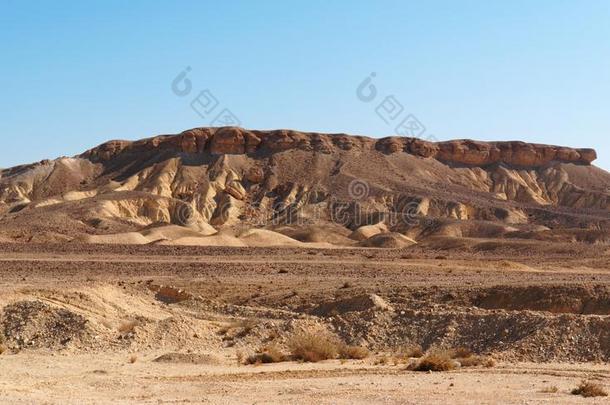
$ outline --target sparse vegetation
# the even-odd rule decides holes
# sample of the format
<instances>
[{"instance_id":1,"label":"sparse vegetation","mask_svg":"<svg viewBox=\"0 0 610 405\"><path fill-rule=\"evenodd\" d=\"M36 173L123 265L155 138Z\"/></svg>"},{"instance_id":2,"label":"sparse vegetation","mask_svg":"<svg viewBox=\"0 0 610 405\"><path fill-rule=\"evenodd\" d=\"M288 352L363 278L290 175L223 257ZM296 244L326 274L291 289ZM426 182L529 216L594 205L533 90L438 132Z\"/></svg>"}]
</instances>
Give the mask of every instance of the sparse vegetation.
<instances>
[{"instance_id":1,"label":"sparse vegetation","mask_svg":"<svg viewBox=\"0 0 610 405\"><path fill-rule=\"evenodd\" d=\"M292 336L288 343L288 346L294 359L306 362L316 362L324 360L333 359L337 358L338 354L338 343L336 339L323 334L316 334L309 332L301 332Z\"/></svg>"},{"instance_id":2,"label":"sparse vegetation","mask_svg":"<svg viewBox=\"0 0 610 405\"><path fill-rule=\"evenodd\" d=\"M490 368L495 366L495 361L490 357L474 355L471 355L467 357L460 357L455 359L460 363L460 367L473 367L482 366Z\"/></svg>"},{"instance_id":3,"label":"sparse vegetation","mask_svg":"<svg viewBox=\"0 0 610 405\"><path fill-rule=\"evenodd\" d=\"M549 386L544 388L539 392L544 393L556 393L559 391L558 387L554 386Z\"/></svg>"},{"instance_id":4,"label":"sparse vegetation","mask_svg":"<svg viewBox=\"0 0 610 405\"><path fill-rule=\"evenodd\" d=\"M427 354L418 361L408 368L411 370L416 371L432 371L436 372L452 370L456 368L456 361L452 357L452 352L447 350L436 350Z\"/></svg>"},{"instance_id":5,"label":"sparse vegetation","mask_svg":"<svg viewBox=\"0 0 610 405\"><path fill-rule=\"evenodd\" d=\"M409 369L415 371L448 371L460 367L474 367L479 366L490 367L494 367L496 363L491 357L476 355L469 349L465 348L459 348L455 349L440 349L432 350L416 362L409 366Z\"/></svg>"},{"instance_id":6,"label":"sparse vegetation","mask_svg":"<svg viewBox=\"0 0 610 405\"><path fill-rule=\"evenodd\" d=\"M376 358L374 365L387 365L391 363L395 366L402 364L407 364L414 358L419 358L423 356L424 352L421 346L416 344L411 344L409 345L399 346L391 350L391 354L385 354Z\"/></svg>"},{"instance_id":7,"label":"sparse vegetation","mask_svg":"<svg viewBox=\"0 0 610 405\"><path fill-rule=\"evenodd\" d=\"M279 331L274 330L270 330L268 334L267 341L271 341L276 340L280 336L278 332Z\"/></svg>"},{"instance_id":8,"label":"sparse vegetation","mask_svg":"<svg viewBox=\"0 0 610 405\"><path fill-rule=\"evenodd\" d=\"M364 359L368 357L370 353L368 349L364 347L344 344L339 345L338 354L340 359L350 359L359 360Z\"/></svg>"},{"instance_id":9,"label":"sparse vegetation","mask_svg":"<svg viewBox=\"0 0 610 405\"><path fill-rule=\"evenodd\" d=\"M242 350L238 350L236 353L237 363L239 365L241 365L245 363L246 356L244 352Z\"/></svg>"},{"instance_id":10,"label":"sparse vegetation","mask_svg":"<svg viewBox=\"0 0 610 405\"><path fill-rule=\"evenodd\" d=\"M246 364L263 364L283 362L288 360L288 358L280 349L275 346L266 346L261 348L254 354L247 357L244 361L242 356L242 362ZM238 358L239 360L239 353Z\"/></svg>"},{"instance_id":11,"label":"sparse vegetation","mask_svg":"<svg viewBox=\"0 0 610 405\"><path fill-rule=\"evenodd\" d=\"M386 365L389 363L390 359L390 357L386 355L382 355L382 356L377 357L374 363L376 365Z\"/></svg>"},{"instance_id":12,"label":"sparse vegetation","mask_svg":"<svg viewBox=\"0 0 610 405\"><path fill-rule=\"evenodd\" d=\"M601 385L595 382L591 381L583 380L578 387L572 390L571 393L574 395L579 395L587 398L590 397L604 397L608 396L608 394Z\"/></svg>"},{"instance_id":13,"label":"sparse vegetation","mask_svg":"<svg viewBox=\"0 0 610 405\"><path fill-rule=\"evenodd\" d=\"M269 345L259 348L254 354L247 356L242 352L237 352L238 364L259 364L274 363L293 360L308 362L316 362L324 360L336 359L345 360L359 360L367 358L370 354L367 348L355 345L349 345L330 335L322 334L316 334L309 332L300 332L293 335L288 342L288 347L290 355L285 354L282 350L275 345Z\"/></svg>"},{"instance_id":14,"label":"sparse vegetation","mask_svg":"<svg viewBox=\"0 0 610 405\"><path fill-rule=\"evenodd\" d=\"M129 363L132 364L133 364L137 361L138 357L136 354L131 354L133 355L130 355L129 359Z\"/></svg>"},{"instance_id":15,"label":"sparse vegetation","mask_svg":"<svg viewBox=\"0 0 610 405\"><path fill-rule=\"evenodd\" d=\"M453 359L464 358L468 358L473 356L473 352L469 349L464 347L458 347L460 348L453 349L452 352L451 356Z\"/></svg>"}]
</instances>

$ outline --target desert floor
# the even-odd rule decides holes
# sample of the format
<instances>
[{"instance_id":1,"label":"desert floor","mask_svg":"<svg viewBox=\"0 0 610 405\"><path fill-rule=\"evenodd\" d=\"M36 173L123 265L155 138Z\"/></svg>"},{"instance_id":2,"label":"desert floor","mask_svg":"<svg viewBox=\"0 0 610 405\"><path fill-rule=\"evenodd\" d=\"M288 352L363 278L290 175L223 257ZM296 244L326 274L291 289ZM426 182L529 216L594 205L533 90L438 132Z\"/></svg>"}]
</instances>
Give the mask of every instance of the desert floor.
<instances>
[{"instance_id":1,"label":"desert floor","mask_svg":"<svg viewBox=\"0 0 610 405\"><path fill-rule=\"evenodd\" d=\"M568 404L578 403L595 404L607 403L607 398L586 399L569 394L582 378L595 378L610 384L610 371L607 366L580 364L501 364L492 369L478 369L437 373L404 372L404 367L376 366L360 361L344 364L334 361L313 364L281 363L256 366L216 366L157 364L151 361L157 354L147 353L139 357L137 362L129 364L125 355L35 355L29 354L3 357L1 361L3 373L0 377L0 400L4 403L193 403L279 404L290 403L324 404L353 403L421 404L425 403L486 404L508 403L515 404L563 403ZM556 393L543 392L553 386L559 388Z\"/></svg>"},{"instance_id":2,"label":"desert floor","mask_svg":"<svg viewBox=\"0 0 610 405\"><path fill-rule=\"evenodd\" d=\"M610 255L603 247L532 246L511 242L504 246L490 246L484 248L462 247L442 250L429 247L405 250L355 249L247 249L4 244L0 246L0 305L6 310L1 322L8 350L0 356L0 403L362 403L454 403L459 404L494 403L608 403L608 398L587 399L569 394L583 379L592 380L610 389L610 331L604 329L609 317ZM256 365L238 365L239 351L250 352L275 338L280 346L290 329L304 326L328 327L346 339L370 347L371 355L363 360L330 360L317 363L286 362ZM379 363L402 338L402 331L425 347L439 339L452 345L472 343L473 350L497 359L495 368L474 367L435 373L407 371L405 364ZM335 308L332 313L317 313L320 304L345 300L374 293L392 306L392 310ZM507 332L503 337L485 336L459 324L492 319ZM177 302L164 302L158 286L169 286L186 294ZM429 328L428 319L443 319L441 331L411 330ZM161 361L160 356L179 353L182 357ZM251 323L246 330L234 322L246 319ZM40 309L22 303L42 302ZM577 327L587 324L586 335ZM495 323L481 327L496 330ZM6 307L17 304L8 315ZM131 329L123 325L133 319ZM555 386L558 392L544 392Z\"/></svg>"}]
</instances>

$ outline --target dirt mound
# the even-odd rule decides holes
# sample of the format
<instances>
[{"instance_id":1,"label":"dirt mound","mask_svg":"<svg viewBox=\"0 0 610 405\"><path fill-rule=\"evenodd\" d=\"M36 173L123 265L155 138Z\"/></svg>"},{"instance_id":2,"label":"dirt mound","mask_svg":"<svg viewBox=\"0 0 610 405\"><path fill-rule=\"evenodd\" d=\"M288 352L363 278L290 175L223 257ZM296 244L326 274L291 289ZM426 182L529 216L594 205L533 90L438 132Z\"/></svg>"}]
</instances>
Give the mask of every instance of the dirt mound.
<instances>
[{"instance_id":1,"label":"dirt mound","mask_svg":"<svg viewBox=\"0 0 610 405\"><path fill-rule=\"evenodd\" d=\"M528 287L497 287L478 292L469 302L473 305L481 308L490 309L525 310L546 311L554 313L590 314L601 315L610 315L610 291L609 287L599 286L594 288L551 286L532 286Z\"/></svg>"},{"instance_id":2,"label":"dirt mound","mask_svg":"<svg viewBox=\"0 0 610 405\"><path fill-rule=\"evenodd\" d=\"M363 247L370 247L392 249L408 247L417 243L412 239L398 233L381 233L373 236L358 244Z\"/></svg>"},{"instance_id":3,"label":"dirt mound","mask_svg":"<svg viewBox=\"0 0 610 405\"><path fill-rule=\"evenodd\" d=\"M479 354L493 353L498 357L522 361L610 361L610 318L600 316L582 317L570 314L554 315L528 311L513 312L499 310L491 311L453 308L436 305L418 311L402 306L395 306L395 311L378 313L374 316L356 312L350 312L336 315L329 319L345 340L352 342L365 341L376 347L398 347L415 344L420 345L425 349L433 347L467 347Z\"/></svg>"},{"instance_id":4,"label":"dirt mound","mask_svg":"<svg viewBox=\"0 0 610 405\"><path fill-rule=\"evenodd\" d=\"M348 236L357 241L363 241L368 239L374 236L379 234L389 232L387 227L383 222L378 224L361 226Z\"/></svg>"},{"instance_id":5,"label":"dirt mound","mask_svg":"<svg viewBox=\"0 0 610 405\"><path fill-rule=\"evenodd\" d=\"M30 348L34 349L41 348L62 348L83 338L87 333L87 321L84 317L62 308L56 308L40 301L21 301L5 306L3 310L1 325L7 344L14 349Z\"/></svg>"},{"instance_id":6,"label":"dirt mound","mask_svg":"<svg viewBox=\"0 0 610 405\"><path fill-rule=\"evenodd\" d=\"M192 298L192 295L185 291L181 289L170 286L162 286L153 285L149 286L150 290L155 292L155 297L157 300L167 304L172 304L186 301Z\"/></svg>"},{"instance_id":7,"label":"dirt mound","mask_svg":"<svg viewBox=\"0 0 610 405\"><path fill-rule=\"evenodd\" d=\"M351 312L359 312L371 310L382 311L391 311L392 307L387 302L377 295L373 294L368 294L350 298L324 303L313 309L311 313L317 316L322 316L326 317Z\"/></svg>"}]
</instances>

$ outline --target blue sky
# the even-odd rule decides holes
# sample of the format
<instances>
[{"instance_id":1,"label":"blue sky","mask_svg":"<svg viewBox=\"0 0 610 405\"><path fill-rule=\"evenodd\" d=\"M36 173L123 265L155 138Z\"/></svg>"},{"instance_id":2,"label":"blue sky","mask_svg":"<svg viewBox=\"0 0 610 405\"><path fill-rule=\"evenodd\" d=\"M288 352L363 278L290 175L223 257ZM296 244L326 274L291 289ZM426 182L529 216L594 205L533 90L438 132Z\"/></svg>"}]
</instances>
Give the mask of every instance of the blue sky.
<instances>
[{"instance_id":1,"label":"blue sky","mask_svg":"<svg viewBox=\"0 0 610 405\"><path fill-rule=\"evenodd\" d=\"M440 139L517 140L596 148L600 157L596 164L610 170L610 1L531 0L527 1L289 1L0 1L0 138L0 167L78 153L109 139L134 139L208 125L227 107L245 127L259 129L280 128L386 136L394 134L395 121L387 123L376 114L376 106L390 95L403 106L400 118L411 113L427 128L422 136ZM218 103L210 114L198 115L190 105L206 89ZM373 72L377 98L365 103L356 96L356 88ZM172 81L188 66L191 92L181 97L172 92Z\"/></svg>"}]
</instances>

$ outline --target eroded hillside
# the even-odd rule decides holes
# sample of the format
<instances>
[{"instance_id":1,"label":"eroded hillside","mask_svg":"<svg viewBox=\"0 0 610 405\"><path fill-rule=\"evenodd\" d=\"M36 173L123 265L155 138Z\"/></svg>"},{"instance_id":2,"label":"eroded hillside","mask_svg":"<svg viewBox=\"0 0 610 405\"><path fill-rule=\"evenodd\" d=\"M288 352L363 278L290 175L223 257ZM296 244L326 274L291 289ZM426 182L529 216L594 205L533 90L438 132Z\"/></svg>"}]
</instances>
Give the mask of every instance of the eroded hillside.
<instances>
[{"instance_id":1,"label":"eroded hillside","mask_svg":"<svg viewBox=\"0 0 610 405\"><path fill-rule=\"evenodd\" d=\"M597 156L594 150L511 142L480 142L465 140L433 143L414 138L371 138L341 134L333 135L282 130L254 131L230 127L222 128L196 128L177 135L159 136L134 142L110 141L73 158L60 158L0 171L0 238L21 241L78 241L108 243L145 243L250 246L316 244L321 247L331 245L357 245L379 247L402 247L432 236L467 237L506 237L603 242L608 239L610 174L591 165Z\"/></svg>"}]
</instances>

